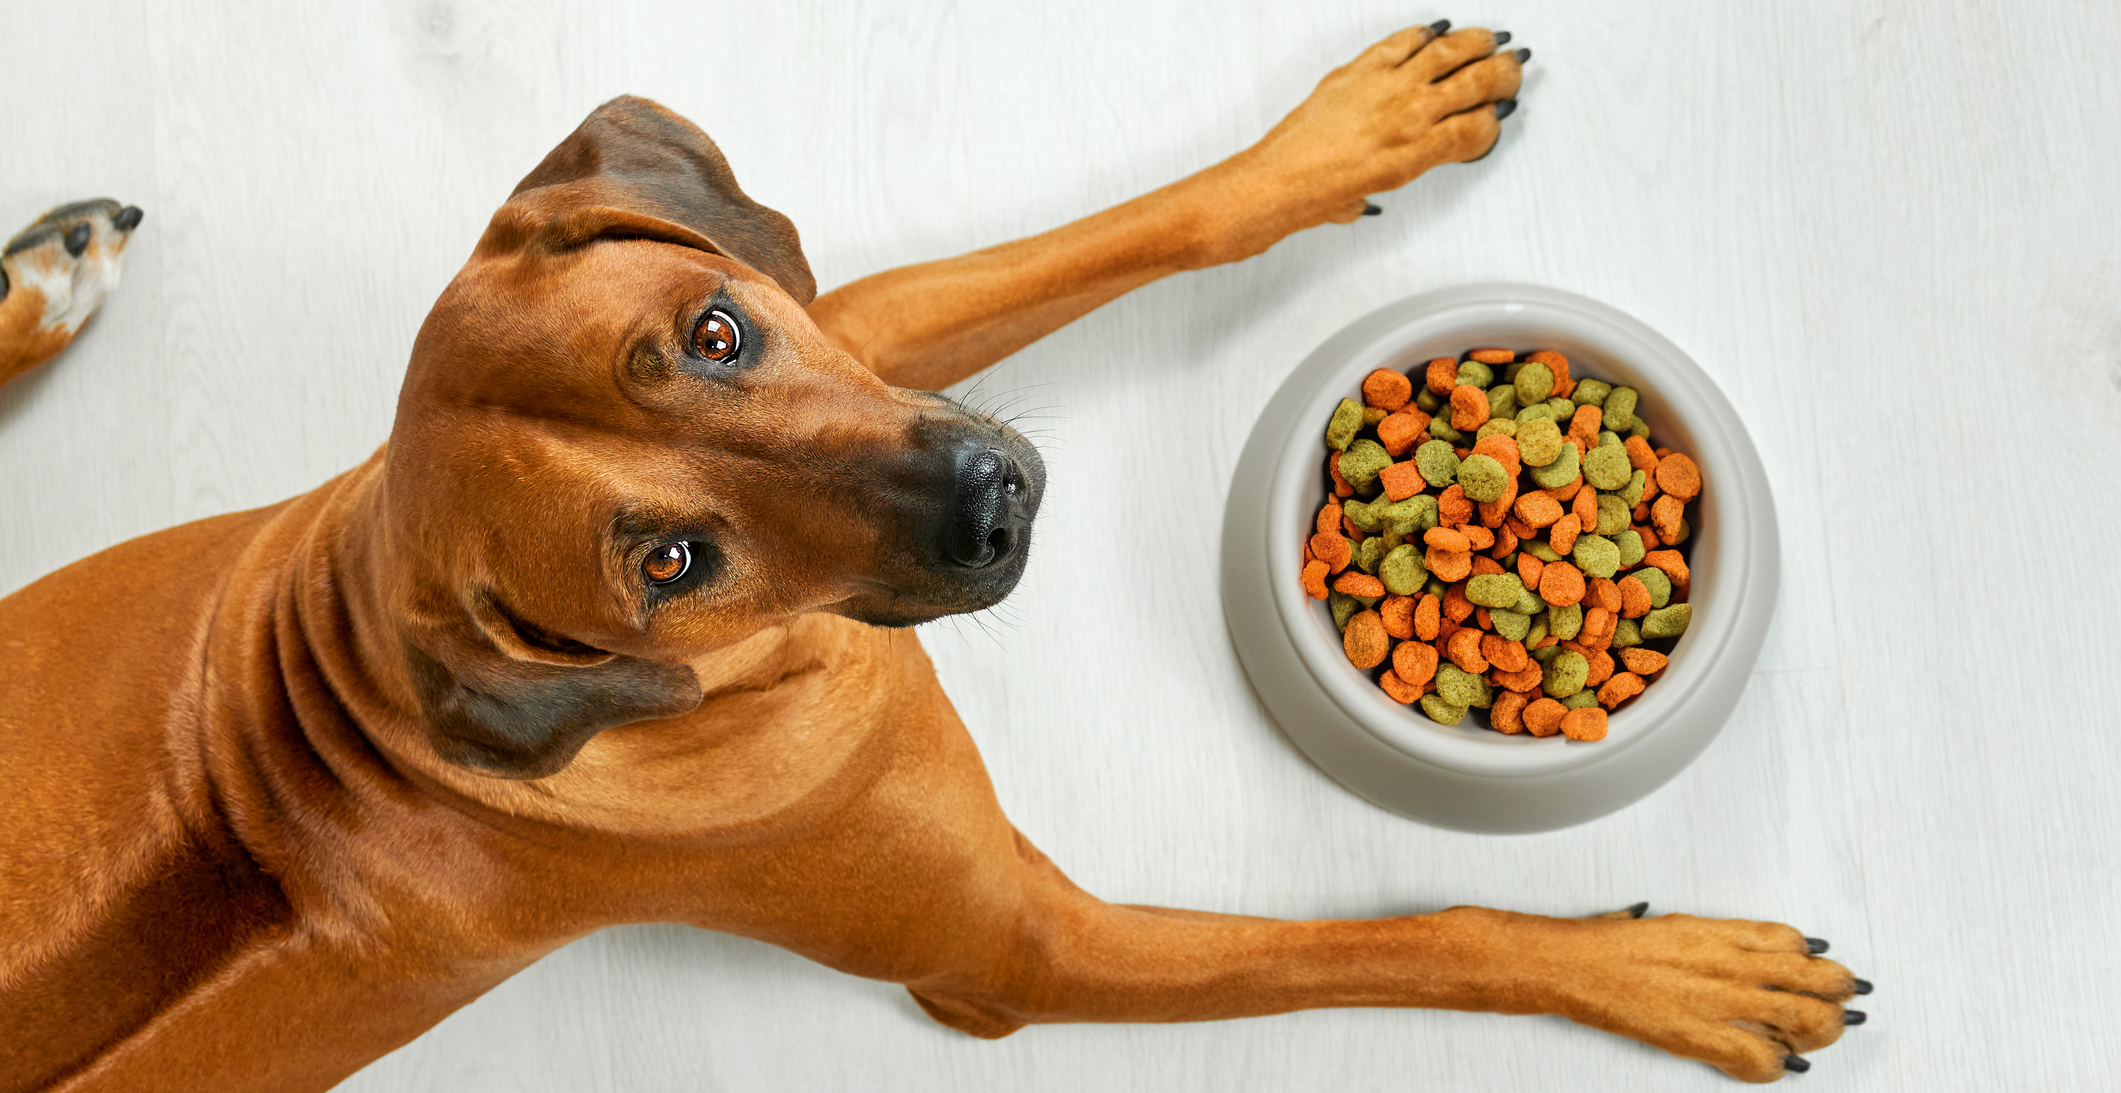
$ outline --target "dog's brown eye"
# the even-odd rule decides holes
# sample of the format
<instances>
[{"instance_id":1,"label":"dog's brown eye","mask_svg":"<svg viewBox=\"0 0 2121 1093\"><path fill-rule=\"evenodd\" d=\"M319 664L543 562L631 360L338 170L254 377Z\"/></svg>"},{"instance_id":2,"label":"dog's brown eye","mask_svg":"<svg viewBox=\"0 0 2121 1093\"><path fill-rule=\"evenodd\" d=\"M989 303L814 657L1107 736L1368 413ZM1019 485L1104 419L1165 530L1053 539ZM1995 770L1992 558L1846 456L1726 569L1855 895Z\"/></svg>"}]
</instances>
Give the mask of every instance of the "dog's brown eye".
<instances>
[{"instance_id":1,"label":"dog's brown eye","mask_svg":"<svg viewBox=\"0 0 2121 1093\"><path fill-rule=\"evenodd\" d=\"M735 323L724 312L712 311L699 325L695 334L695 349L703 357L714 362L726 362L734 359L740 351L740 333Z\"/></svg>"},{"instance_id":2,"label":"dog's brown eye","mask_svg":"<svg viewBox=\"0 0 2121 1093\"><path fill-rule=\"evenodd\" d=\"M688 543L675 543L656 548L643 563L643 573L652 584L666 585L685 575L691 564L691 554Z\"/></svg>"}]
</instances>

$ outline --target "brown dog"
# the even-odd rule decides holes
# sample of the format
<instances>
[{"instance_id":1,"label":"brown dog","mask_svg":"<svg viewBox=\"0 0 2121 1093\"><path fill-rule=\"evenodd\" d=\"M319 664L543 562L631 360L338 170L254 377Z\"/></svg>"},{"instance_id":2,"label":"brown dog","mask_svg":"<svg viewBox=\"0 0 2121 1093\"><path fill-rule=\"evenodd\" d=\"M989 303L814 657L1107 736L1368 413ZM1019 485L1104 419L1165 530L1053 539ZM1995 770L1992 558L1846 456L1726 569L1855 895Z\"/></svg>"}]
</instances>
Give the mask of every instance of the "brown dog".
<instances>
[{"instance_id":1,"label":"brown dog","mask_svg":"<svg viewBox=\"0 0 2121 1093\"><path fill-rule=\"evenodd\" d=\"M1485 32L1412 28L1345 65L1253 149L1171 187L1039 238L858 282L820 298L789 222L746 198L706 135L654 103L624 98L601 107L516 188L418 333L388 447L311 494L129 541L0 600L0 1068L4 1090L294 1090L327 1088L555 948L608 924L674 920L770 941L849 973L901 982L936 1020L987 1038L1036 1022L1205 1020L1328 1006L1420 1006L1568 1016L1758 1080L1774 1079L1860 1018L1838 1004L1867 987L1785 925L1672 917L1562 920L1471 908L1386 920L1291 922L1106 904L1076 888L1005 819L968 736L906 625L997 603L1018 579L1044 478L1037 452L1009 428L914 387L942 387L1157 276L1253 255L1296 229L1361 215L1365 197L1492 146L1523 61Z\"/></svg>"}]
</instances>

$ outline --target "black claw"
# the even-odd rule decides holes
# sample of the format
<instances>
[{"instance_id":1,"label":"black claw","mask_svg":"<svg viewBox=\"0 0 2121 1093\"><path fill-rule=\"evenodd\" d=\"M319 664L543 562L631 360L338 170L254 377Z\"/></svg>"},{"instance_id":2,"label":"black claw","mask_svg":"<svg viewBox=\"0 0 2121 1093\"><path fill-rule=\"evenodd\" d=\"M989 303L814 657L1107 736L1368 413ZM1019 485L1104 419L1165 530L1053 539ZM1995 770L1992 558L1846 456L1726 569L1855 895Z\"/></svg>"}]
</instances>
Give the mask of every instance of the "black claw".
<instances>
[{"instance_id":1,"label":"black claw","mask_svg":"<svg viewBox=\"0 0 2121 1093\"><path fill-rule=\"evenodd\" d=\"M1638 919L1642 918L1646 912L1649 906L1649 901L1641 901L1626 908L1631 917Z\"/></svg>"},{"instance_id":2,"label":"black claw","mask_svg":"<svg viewBox=\"0 0 2121 1093\"><path fill-rule=\"evenodd\" d=\"M1853 980L1853 992L1858 995L1867 995L1873 992L1873 984L1866 980L1858 978Z\"/></svg>"},{"instance_id":3,"label":"black claw","mask_svg":"<svg viewBox=\"0 0 2121 1093\"><path fill-rule=\"evenodd\" d=\"M1516 58L1520 64L1528 61L1532 55L1532 51L1528 48L1520 48L1516 53Z\"/></svg>"},{"instance_id":4,"label":"black claw","mask_svg":"<svg viewBox=\"0 0 2121 1093\"><path fill-rule=\"evenodd\" d=\"M1373 216L1380 215L1384 210L1380 207L1374 204L1366 202L1365 207L1361 215L1368 216Z\"/></svg>"},{"instance_id":5,"label":"black claw","mask_svg":"<svg viewBox=\"0 0 2121 1093\"><path fill-rule=\"evenodd\" d=\"M1447 19L1441 19L1428 26L1434 36L1440 36L1446 33L1449 29L1451 25L1451 20Z\"/></svg>"},{"instance_id":6,"label":"black claw","mask_svg":"<svg viewBox=\"0 0 2121 1093\"><path fill-rule=\"evenodd\" d=\"M1826 940L1815 938L1805 938L1810 954L1815 955L1827 952L1830 946Z\"/></svg>"},{"instance_id":7,"label":"black claw","mask_svg":"<svg viewBox=\"0 0 2121 1093\"><path fill-rule=\"evenodd\" d=\"M1810 1068L1811 1064L1806 1060L1796 1055L1786 1055L1783 1063L1786 1071L1792 1073L1806 1073Z\"/></svg>"},{"instance_id":8,"label":"black claw","mask_svg":"<svg viewBox=\"0 0 2121 1093\"><path fill-rule=\"evenodd\" d=\"M1512 114L1517 106L1517 102L1514 98L1497 101L1494 105L1495 114L1498 120L1506 118Z\"/></svg>"},{"instance_id":9,"label":"black claw","mask_svg":"<svg viewBox=\"0 0 2121 1093\"><path fill-rule=\"evenodd\" d=\"M77 224L65 234L63 241L65 248L70 255L77 258L83 254L89 245L91 234L90 225L84 222Z\"/></svg>"},{"instance_id":10,"label":"black claw","mask_svg":"<svg viewBox=\"0 0 2121 1093\"><path fill-rule=\"evenodd\" d=\"M1865 1024L1867 1020L1867 1015L1864 1011L1844 1010L1843 1017L1845 1026L1855 1026Z\"/></svg>"},{"instance_id":11,"label":"black claw","mask_svg":"<svg viewBox=\"0 0 2121 1093\"><path fill-rule=\"evenodd\" d=\"M1493 44L1498 47L1507 43L1511 40L1511 32L1505 31L1495 32L1493 39Z\"/></svg>"},{"instance_id":12,"label":"black claw","mask_svg":"<svg viewBox=\"0 0 2121 1093\"><path fill-rule=\"evenodd\" d=\"M134 229L144 219L144 211L136 206L126 206L117 213L112 219L113 226L120 232L128 232Z\"/></svg>"}]
</instances>

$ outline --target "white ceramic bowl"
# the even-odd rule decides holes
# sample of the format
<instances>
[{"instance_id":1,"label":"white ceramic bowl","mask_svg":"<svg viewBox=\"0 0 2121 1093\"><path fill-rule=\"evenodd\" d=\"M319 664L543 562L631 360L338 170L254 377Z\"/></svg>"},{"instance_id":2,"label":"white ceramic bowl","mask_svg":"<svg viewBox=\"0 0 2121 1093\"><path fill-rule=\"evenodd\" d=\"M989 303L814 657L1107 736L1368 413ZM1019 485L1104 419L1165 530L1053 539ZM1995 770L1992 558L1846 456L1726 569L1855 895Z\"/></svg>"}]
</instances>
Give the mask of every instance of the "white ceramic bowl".
<instances>
[{"instance_id":1,"label":"white ceramic bowl","mask_svg":"<svg viewBox=\"0 0 2121 1093\"><path fill-rule=\"evenodd\" d=\"M1295 368L1256 422L1233 477L1222 538L1223 600L1232 637L1255 689L1289 737L1327 774L1381 807L1437 826L1496 833L1550 830L1593 819L1633 802L1679 773L1721 730L1751 674L1773 612L1779 582L1778 531L1764 468L1736 412L1704 372L1679 348L1634 318L1594 300L1534 285L1485 284L1441 290L1389 305L1343 328ZM1377 367L1416 372L1424 361L1482 346L1560 351L1571 360L1572 374L1635 387L1654 442L1692 455L1707 482L1696 508L1690 552L1692 621L1659 681L1610 719L1608 737L1595 743L1497 733L1469 718L1457 726L1437 726L1413 707L1398 705L1347 661L1328 613L1299 587L1302 541L1326 495L1321 469L1324 427L1339 399L1358 396L1361 378Z\"/></svg>"}]
</instances>

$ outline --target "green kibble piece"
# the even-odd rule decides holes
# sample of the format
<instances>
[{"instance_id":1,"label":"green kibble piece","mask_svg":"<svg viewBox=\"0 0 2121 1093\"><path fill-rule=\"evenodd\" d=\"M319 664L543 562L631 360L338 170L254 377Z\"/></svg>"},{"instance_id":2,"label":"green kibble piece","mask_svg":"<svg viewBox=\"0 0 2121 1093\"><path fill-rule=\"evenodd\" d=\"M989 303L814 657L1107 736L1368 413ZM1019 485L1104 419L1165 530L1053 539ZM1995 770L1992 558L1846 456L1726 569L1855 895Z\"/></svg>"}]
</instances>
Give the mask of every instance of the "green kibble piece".
<instances>
[{"instance_id":1,"label":"green kibble piece","mask_svg":"<svg viewBox=\"0 0 2121 1093\"><path fill-rule=\"evenodd\" d=\"M1632 619L1621 619L1616 622L1614 635L1611 643L1614 648L1624 648L1639 645L1644 641L1636 621Z\"/></svg>"},{"instance_id":2,"label":"green kibble piece","mask_svg":"<svg viewBox=\"0 0 2121 1093\"><path fill-rule=\"evenodd\" d=\"M1366 496L1375 492L1379 473L1394 461L1380 444L1372 439L1355 440L1342 455L1340 461L1340 474L1360 493Z\"/></svg>"},{"instance_id":3,"label":"green kibble piece","mask_svg":"<svg viewBox=\"0 0 2121 1093\"><path fill-rule=\"evenodd\" d=\"M1554 415L1550 407L1544 403L1540 403L1527 407L1520 407L1515 417L1520 426L1539 419L1554 420Z\"/></svg>"},{"instance_id":4,"label":"green kibble piece","mask_svg":"<svg viewBox=\"0 0 2121 1093\"><path fill-rule=\"evenodd\" d=\"M1629 386L1614 387L1602 403L1604 427L1619 432L1625 431L1633 419L1634 411L1638 403L1639 393Z\"/></svg>"},{"instance_id":5,"label":"green kibble piece","mask_svg":"<svg viewBox=\"0 0 2121 1093\"><path fill-rule=\"evenodd\" d=\"M1620 569L1620 550L1611 540L1597 534L1580 534L1576 541L1572 553L1572 561L1587 577L1610 578Z\"/></svg>"},{"instance_id":6,"label":"green kibble piece","mask_svg":"<svg viewBox=\"0 0 2121 1093\"><path fill-rule=\"evenodd\" d=\"M1364 540L1356 546L1355 563L1363 572L1375 575L1379 564L1386 551L1383 536L1372 536Z\"/></svg>"},{"instance_id":7,"label":"green kibble piece","mask_svg":"<svg viewBox=\"0 0 2121 1093\"><path fill-rule=\"evenodd\" d=\"M1540 417L1521 424L1515 437L1518 447L1521 461L1525 466L1535 468L1549 466L1559 457L1563 448L1573 449L1573 445L1566 443L1559 427L1551 418Z\"/></svg>"},{"instance_id":8,"label":"green kibble piece","mask_svg":"<svg viewBox=\"0 0 2121 1093\"><path fill-rule=\"evenodd\" d=\"M1364 423L1363 406L1351 399L1343 398L1333 413L1326 430L1325 439L1328 447L1345 452Z\"/></svg>"},{"instance_id":9,"label":"green kibble piece","mask_svg":"<svg viewBox=\"0 0 2121 1093\"><path fill-rule=\"evenodd\" d=\"M1574 444L1564 444L1554 459L1545 465L1531 467L1530 474L1534 481L1543 489L1556 489L1567 485L1576 478L1580 470L1579 457ZM1342 474L1347 477L1346 459L1344 455Z\"/></svg>"},{"instance_id":10,"label":"green kibble piece","mask_svg":"<svg viewBox=\"0 0 2121 1093\"><path fill-rule=\"evenodd\" d=\"M1543 611L1532 618L1531 625L1526 635L1519 640L1523 641L1528 649L1548 637L1548 622Z\"/></svg>"},{"instance_id":11,"label":"green kibble piece","mask_svg":"<svg viewBox=\"0 0 2121 1093\"><path fill-rule=\"evenodd\" d=\"M1402 539L1414 537L1438 524L1438 507L1436 497L1425 494L1419 494L1399 501L1374 505L1371 510L1374 517L1387 534L1394 535Z\"/></svg>"},{"instance_id":12,"label":"green kibble piece","mask_svg":"<svg viewBox=\"0 0 2121 1093\"><path fill-rule=\"evenodd\" d=\"M1517 375L1527 362L1520 360L1515 360L1503 366L1502 376L1505 383L1512 383Z\"/></svg>"},{"instance_id":13,"label":"green kibble piece","mask_svg":"<svg viewBox=\"0 0 2121 1093\"><path fill-rule=\"evenodd\" d=\"M1551 664L1555 657L1564 651L1557 645L1551 645L1531 650L1529 655L1544 667Z\"/></svg>"},{"instance_id":14,"label":"green kibble piece","mask_svg":"<svg viewBox=\"0 0 2121 1093\"><path fill-rule=\"evenodd\" d=\"M1486 708L1492 701L1488 683L1480 676L1461 670L1454 664L1445 661L1438 666L1435 678L1436 694L1446 702L1456 706Z\"/></svg>"},{"instance_id":15,"label":"green kibble piece","mask_svg":"<svg viewBox=\"0 0 2121 1093\"><path fill-rule=\"evenodd\" d=\"M1589 673L1589 663L1582 654L1571 650L1565 650L1546 664L1543 676L1543 690L1551 698L1564 699L1583 690Z\"/></svg>"},{"instance_id":16,"label":"green kibble piece","mask_svg":"<svg viewBox=\"0 0 2121 1093\"><path fill-rule=\"evenodd\" d=\"M1595 379L1583 379L1578 381L1571 395L1571 400L1576 406L1591 405L1601 405L1612 389L1611 385Z\"/></svg>"},{"instance_id":17,"label":"green kibble piece","mask_svg":"<svg viewBox=\"0 0 2121 1093\"><path fill-rule=\"evenodd\" d=\"M1381 527L1379 511L1383 506L1382 499L1377 503L1366 503L1350 497L1342 502L1343 514L1354 526L1367 533L1377 533Z\"/></svg>"},{"instance_id":18,"label":"green kibble piece","mask_svg":"<svg viewBox=\"0 0 2121 1093\"><path fill-rule=\"evenodd\" d=\"M1647 485L1647 473L1640 470L1632 470L1628 482L1619 492L1621 499L1630 510L1640 502Z\"/></svg>"},{"instance_id":19,"label":"green kibble piece","mask_svg":"<svg viewBox=\"0 0 2121 1093\"><path fill-rule=\"evenodd\" d=\"M1595 531L1597 535L1611 538L1630 527L1631 507L1624 502L1620 496L1612 494L1600 494L1597 499L1597 519ZM1621 564L1626 566L1624 559Z\"/></svg>"},{"instance_id":20,"label":"green kibble piece","mask_svg":"<svg viewBox=\"0 0 2121 1093\"><path fill-rule=\"evenodd\" d=\"M1529 589L1523 587L1520 579L1517 603L1512 606L1512 610L1529 615L1541 613L1546 610L1546 604L1536 593Z\"/></svg>"},{"instance_id":21,"label":"green kibble piece","mask_svg":"<svg viewBox=\"0 0 2121 1093\"><path fill-rule=\"evenodd\" d=\"M1482 503L1493 502L1502 498L1510 482L1509 474L1498 461L1488 455L1475 453L1468 456L1458 467L1456 477L1467 498Z\"/></svg>"},{"instance_id":22,"label":"green kibble piece","mask_svg":"<svg viewBox=\"0 0 2121 1093\"><path fill-rule=\"evenodd\" d=\"M1530 630L1530 616L1516 610L1492 609L1490 613L1490 619L1496 633L1507 640L1516 641L1523 641Z\"/></svg>"},{"instance_id":23,"label":"green kibble piece","mask_svg":"<svg viewBox=\"0 0 2121 1093\"><path fill-rule=\"evenodd\" d=\"M1620 552L1620 564L1622 569L1631 569L1641 563L1646 553L1645 547L1639 533L1630 528L1616 533L1611 537ZM1601 527L1600 534L1603 534L1603 521L1601 512Z\"/></svg>"},{"instance_id":24,"label":"green kibble piece","mask_svg":"<svg viewBox=\"0 0 2121 1093\"><path fill-rule=\"evenodd\" d=\"M1650 594L1652 608L1664 608L1669 603L1672 590L1672 586L1668 576L1663 571L1653 568L1645 568L1629 574L1641 582Z\"/></svg>"},{"instance_id":25,"label":"green kibble piece","mask_svg":"<svg viewBox=\"0 0 2121 1093\"><path fill-rule=\"evenodd\" d=\"M1588 708L1597 704L1596 691L1587 688L1560 700L1565 708L1572 710Z\"/></svg>"},{"instance_id":26,"label":"green kibble piece","mask_svg":"<svg viewBox=\"0 0 2121 1093\"><path fill-rule=\"evenodd\" d=\"M1582 471L1586 482L1601 491L1617 491L1626 485L1634 471L1626 451L1616 437L1613 444L1594 447L1582 457Z\"/></svg>"},{"instance_id":27,"label":"green kibble piece","mask_svg":"<svg viewBox=\"0 0 2121 1093\"><path fill-rule=\"evenodd\" d=\"M1545 404L1553 410L1553 417L1558 421L1569 420L1573 415L1576 406L1569 400L1558 396L1548 399Z\"/></svg>"},{"instance_id":28,"label":"green kibble piece","mask_svg":"<svg viewBox=\"0 0 2121 1093\"><path fill-rule=\"evenodd\" d=\"M1467 361L1460 364L1457 374L1456 382L1460 385L1468 385L1485 390L1494 385L1494 376L1491 367L1478 361Z\"/></svg>"},{"instance_id":29,"label":"green kibble piece","mask_svg":"<svg viewBox=\"0 0 2121 1093\"><path fill-rule=\"evenodd\" d=\"M1602 431L1598 434L1596 447L1620 446L1623 442L1619 434L1609 431Z\"/></svg>"},{"instance_id":30,"label":"green kibble piece","mask_svg":"<svg viewBox=\"0 0 2121 1093\"><path fill-rule=\"evenodd\" d=\"M1415 459L1418 469L1426 482L1432 487L1440 489L1447 487L1455 482L1460 468L1460 461L1450 445L1440 440L1433 440L1423 444L1416 450Z\"/></svg>"},{"instance_id":31,"label":"green kibble piece","mask_svg":"<svg viewBox=\"0 0 2121 1093\"><path fill-rule=\"evenodd\" d=\"M1475 435L1476 440L1483 439L1492 435L1499 435L1514 437L1519 429L1516 420L1509 418L1499 417L1492 418L1480 426Z\"/></svg>"},{"instance_id":32,"label":"green kibble piece","mask_svg":"<svg viewBox=\"0 0 2121 1093\"><path fill-rule=\"evenodd\" d=\"M1442 398L1426 388L1424 384L1417 383L1418 392L1415 399L1416 406L1424 412L1432 414L1442 406Z\"/></svg>"},{"instance_id":33,"label":"green kibble piece","mask_svg":"<svg viewBox=\"0 0 2121 1093\"><path fill-rule=\"evenodd\" d=\"M1628 435L1648 439L1651 430L1648 423L1637 416L1627 431Z\"/></svg>"},{"instance_id":34,"label":"green kibble piece","mask_svg":"<svg viewBox=\"0 0 2121 1093\"><path fill-rule=\"evenodd\" d=\"M1454 706L1435 694L1423 694L1419 700L1419 706L1423 714L1439 725L1452 726L1456 725L1466 717L1467 708L1463 706Z\"/></svg>"},{"instance_id":35,"label":"green kibble piece","mask_svg":"<svg viewBox=\"0 0 2121 1093\"><path fill-rule=\"evenodd\" d=\"M1451 427L1448 423L1448 415L1441 415L1431 419L1428 429L1429 435L1435 440L1447 442L1454 445L1461 443L1465 438L1463 433Z\"/></svg>"},{"instance_id":36,"label":"green kibble piece","mask_svg":"<svg viewBox=\"0 0 2121 1093\"><path fill-rule=\"evenodd\" d=\"M1649 612L1641 621L1641 635L1647 639L1678 637L1685 632L1690 622L1691 605L1682 603Z\"/></svg>"},{"instance_id":37,"label":"green kibble piece","mask_svg":"<svg viewBox=\"0 0 2121 1093\"><path fill-rule=\"evenodd\" d=\"M1546 540L1533 540L1527 545L1521 545L1521 549L1529 550L1535 557L1546 563L1557 562L1563 560L1561 555L1552 549Z\"/></svg>"},{"instance_id":38,"label":"green kibble piece","mask_svg":"<svg viewBox=\"0 0 2121 1093\"><path fill-rule=\"evenodd\" d=\"M1522 582L1516 575L1504 574L1473 575L1467 582L1465 593L1467 600L1478 606L1492 608L1514 608L1519 601L1518 593L1525 591Z\"/></svg>"},{"instance_id":39,"label":"green kibble piece","mask_svg":"<svg viewBox=\"0 0 2121 1093\"><path fill-rule=\"evenodd\" d=\"M1530 362L1518 371L1513 383L1518 403L1527 406L1545 402L1552 395L1555 379L1554 373L1548 365L1540 362Z\"/></svg>"},{"instance_id":40,"label":"green kibble piece","mask_svg":"<svg viewBox=\"0 0 2121 1093\"><path fill-rule=\"evenodd\" d=\"M1424 593L1438 596L1440 600L1447 593L1447 586L1439 579L1432 575L1424 587Z\"/></svg>"},{"instance_id":41,"label":"green kibble piece","mask_svg":"<svg viewBox=\"0 0 2121 1093\"><path fill-rule=\"evenodd\" d=\"M1494 418L1513 418L1518 405L1513 385L1503 384L1490 389L1488 393L1490 415Z\"/></svg>"},{"instance_id":42,"label":"green kibble piece","mask_svg":"<svg viewBox=\"0 0 2121 1093\"><path fill-rule=\"evenodd\" d=\"M1388 591L1395 595L1412 596L1418 593L1428 578L1422 550L1410 544L1403 544L1392 548L1383 558L1377 568L1377 574Z\"/></svg>"},{"instance_id":43,"label":"green kibble piece","mask_svg":"<svg viewBox=\"0 0 2121 1093\"><path fill-rule=\"evenodd\" d=\"M1677 546L1686 542L1691 536L1691 526L1683 516L1679 521L1674 533L1664 545L1669 546Z\"/></svg>"},{"instance_id":44,"label":"green kibble piece","mask_svg":"<svg viewBox=\"0 0 2121 1093\"><path fill-rule=\"evenodd\" d=\"M1328 595L1328 604L1336 629L1344 629L1349 619L1363 609L1361 604L1352 597L1336 591L1330 591Z\"/></svg>"},{"instance_id":45,"label":"green kibble piece","mask_svg":"<svg viewBox=\"0 0 2121 1093\"><path fill-rule=\"evenodd\" d=\"M1572 640L1581 632L1583 610L1580 603L1563 607L1550 607L1547 613L1549 621L1550 635L1561 641Z\"/></svg>"}]
</instances>

